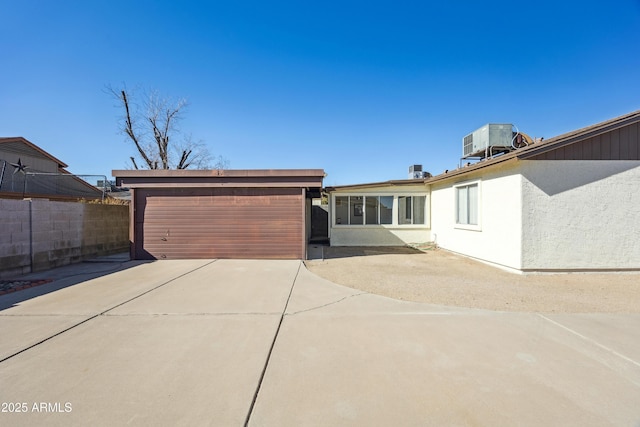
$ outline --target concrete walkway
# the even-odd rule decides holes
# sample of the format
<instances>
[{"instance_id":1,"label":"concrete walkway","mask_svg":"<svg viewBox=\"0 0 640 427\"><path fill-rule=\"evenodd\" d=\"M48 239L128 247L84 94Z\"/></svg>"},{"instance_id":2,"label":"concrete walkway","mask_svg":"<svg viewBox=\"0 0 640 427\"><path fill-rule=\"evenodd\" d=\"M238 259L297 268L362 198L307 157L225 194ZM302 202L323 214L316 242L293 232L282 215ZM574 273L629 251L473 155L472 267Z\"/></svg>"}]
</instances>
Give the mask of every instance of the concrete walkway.
<instances>
[{"instance_id":1,"label":"concrete walkway","mask_svg":"<svg viewBox=\"0 0 640 427\"><path fill-rule=\"evenodd\" d=\"M71 267L52 283L0 297L0 425L107 425L324 426L449 425L514 426L560 425L565 426L640 425L640 315L548 315L492 312L401 302L338 286L309 273L300 261L190 260L148 263L124 262L113 271L84 281L86 271L73 275Z\"/></svg>"}]
</instances>

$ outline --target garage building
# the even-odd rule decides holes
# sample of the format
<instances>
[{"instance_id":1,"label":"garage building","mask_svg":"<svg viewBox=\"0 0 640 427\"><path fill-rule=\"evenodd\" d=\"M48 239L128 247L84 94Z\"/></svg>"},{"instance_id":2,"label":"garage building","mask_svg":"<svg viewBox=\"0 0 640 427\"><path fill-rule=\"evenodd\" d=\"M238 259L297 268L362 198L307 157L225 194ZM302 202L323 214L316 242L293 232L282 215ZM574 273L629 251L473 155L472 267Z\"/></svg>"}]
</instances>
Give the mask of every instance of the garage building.
<instances>
[{"instance_id":1,"label":"garage building","mask_svg":"<svg viewBox=\"0 0 640 427\"><path fill-rule=\"evenodd\" d=\"M305 259L310 226L311 198L319 197L325 172L320 169L296 169L292 170L113 170L117 186L130 188L132 194L130 234L132 259L238 258L273 259Z\"/></svg>"}]
</instances>

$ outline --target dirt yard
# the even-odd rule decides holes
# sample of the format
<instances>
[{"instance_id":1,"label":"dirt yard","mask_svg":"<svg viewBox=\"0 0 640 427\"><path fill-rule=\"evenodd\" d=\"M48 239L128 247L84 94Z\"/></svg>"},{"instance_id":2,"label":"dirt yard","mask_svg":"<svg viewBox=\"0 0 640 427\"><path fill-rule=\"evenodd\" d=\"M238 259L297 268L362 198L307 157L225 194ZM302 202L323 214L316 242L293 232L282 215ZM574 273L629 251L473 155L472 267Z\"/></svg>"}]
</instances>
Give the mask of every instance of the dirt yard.
<instances>
[{"instance_id":1,"label":"dirt yard","mask_svg":"<svg viewBox=\"0 0 640 427\"><path fill-rule=\"evenodd\" d=\"M305 261L310 271L335 283L368 292L396 299L442 305L516 312L566 313L640 313L640 273L603 273L531 274L523 275L507 272L440 249L434 249L421 251L410 248L340 247L324 247L324 259Z\"/></svg>"}]
</instances>

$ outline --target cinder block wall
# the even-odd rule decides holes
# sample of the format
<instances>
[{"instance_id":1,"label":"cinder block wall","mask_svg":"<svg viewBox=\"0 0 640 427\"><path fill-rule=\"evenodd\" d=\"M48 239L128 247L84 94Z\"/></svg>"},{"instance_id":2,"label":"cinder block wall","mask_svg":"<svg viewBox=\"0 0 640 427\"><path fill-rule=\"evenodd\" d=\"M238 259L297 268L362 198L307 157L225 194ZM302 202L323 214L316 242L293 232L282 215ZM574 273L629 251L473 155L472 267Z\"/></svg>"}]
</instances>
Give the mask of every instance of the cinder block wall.
<instances>
[{"instance_id":1,"label":"cinder block wall","mask_svg":"<svg viewBox=\"0 0 640 427\"><path fill-rule=\"evenodd\" d=\"M61 202L37 199L31 200L18 200L0 199L0 222L1 226L0 239L0 277L4 278L34 271L39 271L84 260L96 256L129 251L129 211L127 206L113 205L99 205L69 202Z\"/></svg>"},{"instance_id":2,"label":"cinder block wall","mask_svg":"<svg viewBox=\"0 0 640 427\"><path fill-rule=\"evenodd\" d=\"M5 270L9 276L12 272L22 273L25 266L29 269L30 261L30 252L29 203L21 200L4 199L0 199L0 277L6 277Z\"/></svg>"}]
</instances>

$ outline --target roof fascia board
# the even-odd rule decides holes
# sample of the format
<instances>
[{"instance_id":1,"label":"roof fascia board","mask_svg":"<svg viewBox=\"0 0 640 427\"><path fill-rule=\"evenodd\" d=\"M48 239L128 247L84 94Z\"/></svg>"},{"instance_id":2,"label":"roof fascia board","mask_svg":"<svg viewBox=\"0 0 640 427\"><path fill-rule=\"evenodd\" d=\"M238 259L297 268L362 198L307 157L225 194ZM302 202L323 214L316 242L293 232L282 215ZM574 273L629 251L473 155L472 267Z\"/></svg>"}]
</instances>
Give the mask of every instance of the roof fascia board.
<instances>
[{"instance_id":1,"label":"roof fascia board","mask_svg":"<svg viewBox=\"0 0 640 427\"><path fill-rule=\"evenodd\" d=\"M353 190L373 188L380 187L395 187L412 186L421 185L425 184L426 180L424 179L417 179L415 180L395 180L382 182L370 183L336 186L326 187L325 190L330 192L337 191L348 191Z\"/></svg>"},{"instance_id":2,"label":"roof fascia board","mask_svg":"<svg viewBox=\"0 0 640 427\"><path fill-rule=\"evenodd\" d=\"M193 178L216 177L249 177L258 178L281 177L312 177L325 178L325 173L323 169L267 169L233 170L216 169L206 170L182 170L112 170L112 176L117 177L135 177L143 179L146 178L172 178L189 177Z\"/></svg>"}]
</instances>

